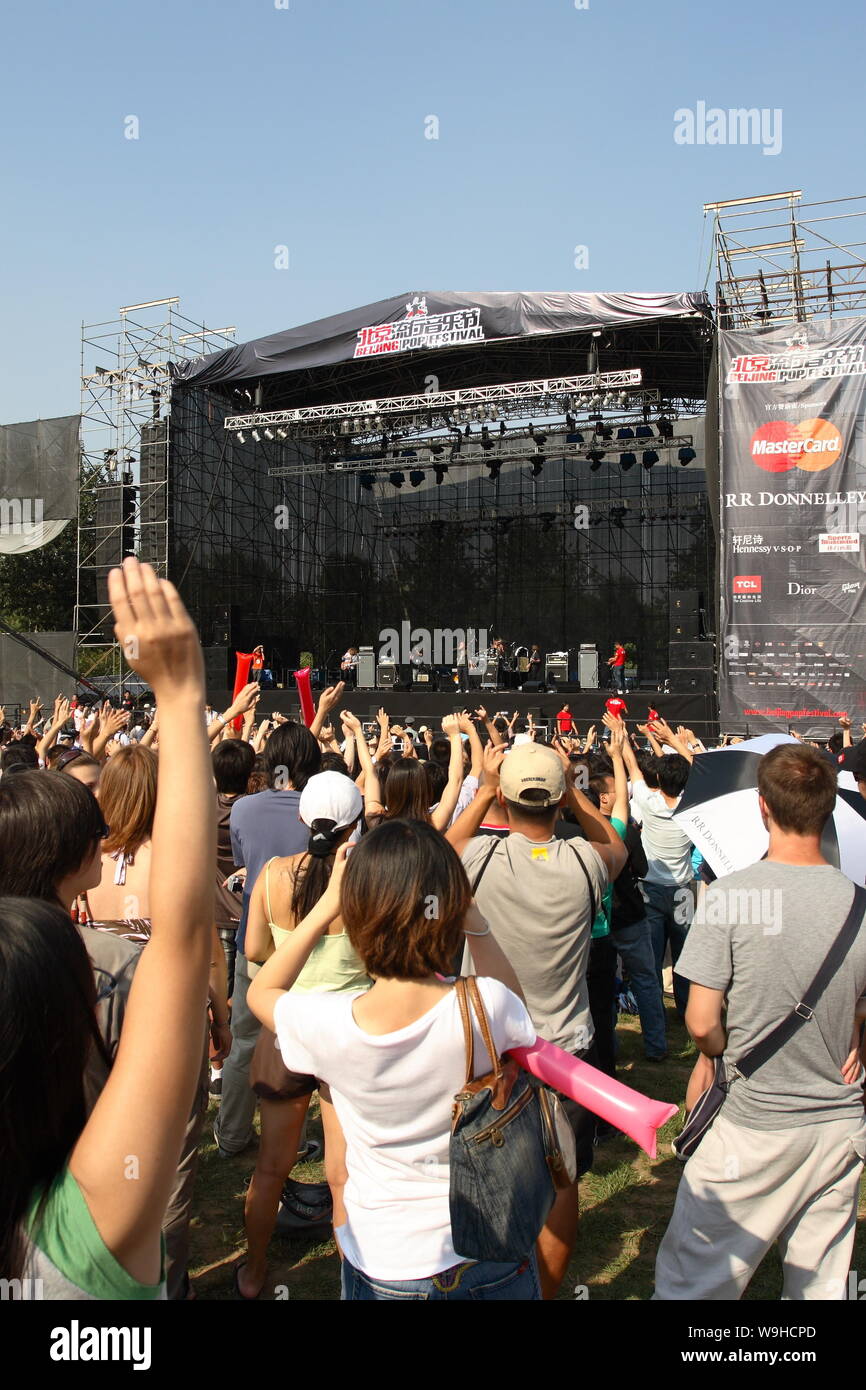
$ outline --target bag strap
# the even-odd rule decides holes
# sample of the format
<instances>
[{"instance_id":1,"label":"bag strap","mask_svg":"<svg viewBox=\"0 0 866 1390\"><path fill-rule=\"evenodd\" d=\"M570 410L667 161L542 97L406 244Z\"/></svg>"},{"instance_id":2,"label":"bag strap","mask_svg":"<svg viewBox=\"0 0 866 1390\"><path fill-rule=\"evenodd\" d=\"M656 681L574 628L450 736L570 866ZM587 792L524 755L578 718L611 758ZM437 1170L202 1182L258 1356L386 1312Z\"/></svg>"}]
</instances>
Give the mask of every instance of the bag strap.
<instances>
[{"instance_id":1,"label":"bag strap","mask_svg":"<svg viewBox=\"0 0 866 1390\"><path fill-rule=\"evenodd\" d=\"M596 900L594 888L587 868L579 852L570 838L566 843L572 848L574 852L586 879L590 900L591 915L590 920L590 926L595 923L598 913L598 906Z\"/></svg>"},{"instance_id":2,"label":"bag strap","mask_svg":"<svg viewBox=\"0 0 866 1390\"><path fill-rule=\"evenodd\" d=\"M815 1008L831 979L843 961L860 930L866 906L866 889L855 885L853 901L845 921L814 979L793 1011L761 1042L734 1065L741 1075L748 1078L775 1055L802 1026L813 1018Z\"/></svg>"},{"instance_id":3,"label":"bag strap","mask_svg":"<svg viewBox=\"0 0 866 1390\"><path fill-rule=\"evenodd\" d=\"M468 994L477 1019L484 1042L492 1062L494 1076L499 1080L503 1074L503 1066L494 1042L489 1022L475 976L465 977Z\"/></svg>"},{"instance_id":4,"label":"bag strap","mask_svg":"<svg viewBox=\"0 0 866 1390\"><path fill-rule=\"evenodd\" d=\"M471 892L474 897L478 886L493 856L500 841L499 837L494 836L492 845L490 850L484 859L478 872L471 885Z\"/></svg>"},{"instance_id":5,"label":"bag strap","mask_svg":"<svg viewBox=\"0 0 866 1390\"><path fill-rule=\"evenodd\" d=\"M474 1079L474 1035L471 1021L466 989L466 977L460 977L456 982L456 991L464 1035L466 1063L466 1075L464 1085L466 1085Z\"/></svg>"}]
</instances>

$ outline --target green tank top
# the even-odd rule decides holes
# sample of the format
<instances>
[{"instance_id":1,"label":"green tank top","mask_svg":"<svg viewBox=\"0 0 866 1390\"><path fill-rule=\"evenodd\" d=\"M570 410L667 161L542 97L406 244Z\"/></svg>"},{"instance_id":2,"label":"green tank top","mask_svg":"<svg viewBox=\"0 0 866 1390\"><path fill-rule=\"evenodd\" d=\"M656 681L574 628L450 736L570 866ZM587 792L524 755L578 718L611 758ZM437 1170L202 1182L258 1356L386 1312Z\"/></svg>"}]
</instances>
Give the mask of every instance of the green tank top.
<instances>
[{"instance_id":1,"label":"green tank top","mask_svg":"<svg viewBox=\"0 0 866 1390\"><path fill-rule=\"evenodd\" d=\"M369 988L370 981L359 957L350 942L347 933L322 936L315 946L292 988L295 993L356 992ZM269 889L269 873L273 857L265 867L265 893L269 927L275 947L279 947L293 935L292 931L278 926L273 920Z\"/></svg>"}]
</instances>

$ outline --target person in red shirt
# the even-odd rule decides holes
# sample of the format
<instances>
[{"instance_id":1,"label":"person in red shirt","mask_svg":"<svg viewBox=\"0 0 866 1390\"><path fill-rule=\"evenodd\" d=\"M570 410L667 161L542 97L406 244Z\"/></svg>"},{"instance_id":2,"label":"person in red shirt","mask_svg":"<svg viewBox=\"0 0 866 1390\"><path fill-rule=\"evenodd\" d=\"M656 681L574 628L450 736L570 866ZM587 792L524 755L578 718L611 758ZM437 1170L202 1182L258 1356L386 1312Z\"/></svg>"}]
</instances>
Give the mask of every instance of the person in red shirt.
<instances>
[{"instance_id":1,"label":"person in red shirt","mask_svg":"<svg viewBox=\"0 0 866 1390\"><path fill-rule=\"evenodd\" d=\"M564 703L562 709L557 713L556 718L558 729L560 734L571 734L574 727L573 720L568 703Z\"/></svg>"},{"instance_id":2,"label":"person in red shirt","mask_svg":"<svg viewBox=\"0 0 866 1390\"><path fill-rule=\"evenodd\" d=\"M625 648L618 640L615 644L615 650L613 656L608 659L607 663L611 670L614 688L621 694L625 693L624 671L626 660Z\"/></svg>"},{"instance_id":3,"label":"person in red shirt","mask_svg":"<svg viewBox=\"0 0 866 1390\"><path fill-rule=\"evenodd\" d=\"M262 675L265 663L264 648L260 645L255 647L252 658L251 669L251 680L261 683Z\"/></svg>"}]
</instances>

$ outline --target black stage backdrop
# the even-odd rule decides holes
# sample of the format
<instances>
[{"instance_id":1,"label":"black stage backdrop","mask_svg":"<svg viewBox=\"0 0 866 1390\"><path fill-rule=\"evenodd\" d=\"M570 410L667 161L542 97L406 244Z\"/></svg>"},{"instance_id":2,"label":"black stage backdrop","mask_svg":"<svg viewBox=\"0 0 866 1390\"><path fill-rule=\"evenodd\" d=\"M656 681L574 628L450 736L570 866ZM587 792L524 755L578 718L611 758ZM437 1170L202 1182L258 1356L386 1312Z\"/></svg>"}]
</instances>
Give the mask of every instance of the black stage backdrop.
<instances>
[{"instance_id":1,"label":"black stage backdrop","mask_svg":"<svg viewBox=\"0 0 866 1390\"><path fill-rule=\"evenodd\" d=\"M752 730L828 724L846 712L858 723L866 717L866 592L862 538L866 513L866 321L859 319L720 333L721 427L721 598L722 644L720 715L723 728Z\"/></svg>"}]
</instances>

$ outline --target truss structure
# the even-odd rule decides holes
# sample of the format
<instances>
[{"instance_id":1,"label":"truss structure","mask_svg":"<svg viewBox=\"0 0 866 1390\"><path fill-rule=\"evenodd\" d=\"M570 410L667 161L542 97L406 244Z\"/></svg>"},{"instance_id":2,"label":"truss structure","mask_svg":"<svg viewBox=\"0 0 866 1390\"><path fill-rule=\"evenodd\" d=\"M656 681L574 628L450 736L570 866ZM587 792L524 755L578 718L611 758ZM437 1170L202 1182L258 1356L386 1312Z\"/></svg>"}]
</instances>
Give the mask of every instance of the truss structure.
<instances>
[{"instance_id":1,"label":"truss structure","mask_svg":"<svg viewBox=\"0 0 866 1390\"><path fill-rule=\"evenodd\" d=\"M75 627L78 635L80 669L121 682L123 674L123 656L114 638L107 595L107 572L128 553L140 553L164 576L171 571L169 512L169 450L171 446L171 362L186 356L194 357L233 344L234 327L214 331L185 317L177 296L119 308L117 319L81 326L81 441L78 524L78 558Z\"/></svg>"},{"instance_id":2,"label":"truss structure","mask_svg":"<svg viewBox=\"0 0 866 1390\"><path fill-rule=\"evenodd\" d=\"M801 189L745 199L705 204L704 213L713 215L717 286L717 319L721 329L802 322L813 316L842 316L866 311L866 195L803 205Z\"/></svg>"}]
</instances>

